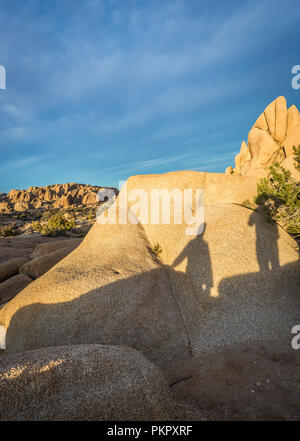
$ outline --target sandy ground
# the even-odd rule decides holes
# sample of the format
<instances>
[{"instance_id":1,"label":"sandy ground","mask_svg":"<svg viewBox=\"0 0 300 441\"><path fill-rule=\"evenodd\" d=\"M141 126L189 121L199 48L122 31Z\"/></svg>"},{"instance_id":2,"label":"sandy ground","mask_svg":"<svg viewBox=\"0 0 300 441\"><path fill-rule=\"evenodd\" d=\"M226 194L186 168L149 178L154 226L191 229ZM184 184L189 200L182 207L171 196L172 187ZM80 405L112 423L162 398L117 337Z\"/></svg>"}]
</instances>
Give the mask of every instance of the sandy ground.
<instances>
[{"instance_id":1,"label":"sandy ground","mask_svg":"<svg viewBox=\"0 0 300 441\"><path fill-rule=\"evenodd\" d=\"M300 350L295 350L290 346L281 351L275 349L271 341L269 344L255 343L220 349L210 353L204 353L196 359L178 362L165 371L173 396L178 403L183 419L189 421L200 420L300 420ZM179 371L183 374L178 376Z\"/></svg>"}]
</instances>

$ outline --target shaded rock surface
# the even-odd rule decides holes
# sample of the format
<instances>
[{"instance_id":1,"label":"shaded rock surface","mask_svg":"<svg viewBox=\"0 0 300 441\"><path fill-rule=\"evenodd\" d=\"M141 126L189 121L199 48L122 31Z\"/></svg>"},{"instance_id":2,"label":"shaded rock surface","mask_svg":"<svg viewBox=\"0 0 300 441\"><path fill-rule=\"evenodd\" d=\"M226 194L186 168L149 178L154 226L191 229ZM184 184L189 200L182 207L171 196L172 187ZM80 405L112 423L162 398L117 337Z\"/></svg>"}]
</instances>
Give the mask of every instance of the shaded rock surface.
<instances>
[{"instance_id":1,"label":"shaded rock surface","mask_svg":"<svg viewBox=\"0 0 300 441\"><path fill-rule=\"evenodd\" d=\"M24 257L28 259L32 259L34 250L37 246L43 243L50 243L61 239L42 236L37 237L33 236L20 237L16 236L18 237L0 238L0 265L8 261L17 257Z\"/></svg>"},{"instance_id":2,"label":"shaded rock surface","mask_svg":"<svg viewBox=\"0 0 300 441\"><path fill-rule=\"evenodd\" d=\"M300 352L293 350L288 346L279 351L271 340L267 342L251 342L241 345L233 345L200 354L197 358L180 361L175 365L168 368L164 373L168 380L173 397L182 413L182 420L199 421L229 420L242 421L298 421L300 413L299 389L300 385ZM180 371L182 375L178 375Z\"/></svg>"},{"instance_id":3,"label":"shaded rock surface","mask_svg":"<svg viewBox=\"0 0 300 441\"><path fill-rule=\"evenodd\" d=\"M19 268L19 272L28 276L33 279L37 279L48 271L71 252L76 246L73 245L69 247L64 247L57 250L48 254L45 254L39 257L34 258L34 259L29 261Z\"/></svg>"},{"instance_id":4,"label":"shaded rock surface","mask_svg":"<svg viewBox=\"0 0 300 441\"><path fill-rule=\"evenodd\" d=\"M290 344L290 332L297 319L300 308L300 273L299 250L295 241L280 227L266 223L264 215L236 204L228 203L241 201L246 197L245 193L241 194L236 187L242 187L244 192L252 190L252 186L247 184L249 178L240 177L224 183L224 175L209 174L199 177L200 182L193 178L193 182L187 180L187 176L184 172L157 176L140 176L128 178L127 191L141 188L145 190L150 198L151 188L189 188L193 186L204 189L204 210L205 228L203 234L196 236L186 236L186 224L164 224L160 216L157 226L150 223L142 225L151 245L159 243L163 251L160 256L162 261L169 268L169 275L181 309L194 353L220 346L251 340L268 340L273 337L280 347ZM174 208L171 203L171 213ZM190 210L195 210L191 205Z\"/></svg>"},{"instance_id":5,"label":"shaded rock surface","mask_svg":"<svg viewBox=\"0 0 300 441\"><path fill-rule=\"evenodd\" d=\"M155 258L149 249L149 245L141 228L134 225L111 225L103 226L97 225L98 228L93 228L83 243L67 257L43 276L31 284L32 289L26 295L26 289L5 306L1 314L7 307L11 312L6 317L11 323L7 331L6 340L7 351L22 351L47 346L88 343L119 344L131 346L138 349L153 361L164 364L171 359L189 354L189 343L181 316L169 282L168 273ZM25 333L21 330L26 322L31 324ZM0 324L5 326L1 318Z\"/></svg>"},{"instance_id":6,"label":"shaded rock surface","mask_svg":"<svg viewBox=\"0 0 300 441\"><path fill-rule=\"evenodd\" d=\"M158 368L151 363L141 354L131 348L94 345L82 345L41 349L0 358L0 420L66 420L130 421L141 420L174 420L176 416L176 409L169 392L167 384Z\"/></svg>"},{"instance_id":7,"label":"shaded rock surface","mask_svg":"<svg viewBox=\"0 0 300 441\"><path fill-rule=\"evenodd\" d=\"M1 283L0 284L0 305L7 302L13 298L28 285L32 282L32 279L27 276L23 274L18 274Z\"/></svg>"},{"instance_id":8,"label":"shaded rock surface","mask_svg":"<svg viewBox=\"0 0 300 441\"><path fill-rule=\"evenodd\" d=\"M37 278L46 272L73 250L81 243L82 239L53 240L52 238L38 238L32 237L22 238L18 238L0 239L0 274L2 278L2 284L0 281L0 305L10 300L27 286L32 280Z\"/></svg>"},{"instance_id":9,"label":"shaded rock surface","mask_svg":"<svg viewBox=\"0 0 300 441\"><path fill-rule=\"evenodd\" d=\"M73 239L61 240L57 241L47 242L36 246L33 252L33 256L34 258L41 257L48 254L58 251L62 249L67 248L71 251L77 247L82 241L82 239L79 239L75 238Z\"/></svg>"},{"instance_id":10,"label":"shaded rock surface","mask_svg":"<svg viewBox=\"0 0 300 441\"><path fill-rule=\"evenodd\" d=\"M25 257L16 257L16 258L8 260L0 265L0 282L2 282L17 274L19 270L20 267L26 263L29 259Z\"/></svg>"}]
</instances>

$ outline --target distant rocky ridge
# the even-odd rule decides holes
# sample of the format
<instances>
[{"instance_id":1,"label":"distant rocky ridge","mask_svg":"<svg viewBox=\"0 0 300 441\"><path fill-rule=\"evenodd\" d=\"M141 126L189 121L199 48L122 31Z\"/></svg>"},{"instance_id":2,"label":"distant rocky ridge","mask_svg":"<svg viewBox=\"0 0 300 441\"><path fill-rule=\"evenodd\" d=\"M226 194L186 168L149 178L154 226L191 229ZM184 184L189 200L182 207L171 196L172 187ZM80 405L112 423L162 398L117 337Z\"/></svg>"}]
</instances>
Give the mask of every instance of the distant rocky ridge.
<instances>
[{"instance_id":1,"label":"distant rocky ridge","mask_svg":"<svg viewBox=\"0 0 300 441\"><path fill-rule=\"evenodd\" d=\"M243 140L240 151L235 158L235 167L228 166L225 173L242 176L252 176L263 177L267 175L270 166L277 162L287 169L291 171L293 177L300 180L300 173L294 168L293 147L300 145L300 114L295 104L288 108L286 100L282 95L268 105L264 111L255 122L248 135L248 144Z\"/></svg>"},{"instance_id":2,"label":"distant rocky ridge","mask_svg":"<svg viewBox=\"0 0 300 441\"><path fill-rule=\"evenodd\" d=\"M46 208L44 209L71 208L75 208L79 206L96 204L97 202L96 197L99 190L107 189L107 187L94 186L75 183L69 183L63 184L50 185L46 187L29 187L28 190L11 190L8 194L2 193L0 195L0 213L8 213L12 211L21 212L33 209ZM118 194L118 189L112 188L116 194Z\"/></svg>"}]
</instances>

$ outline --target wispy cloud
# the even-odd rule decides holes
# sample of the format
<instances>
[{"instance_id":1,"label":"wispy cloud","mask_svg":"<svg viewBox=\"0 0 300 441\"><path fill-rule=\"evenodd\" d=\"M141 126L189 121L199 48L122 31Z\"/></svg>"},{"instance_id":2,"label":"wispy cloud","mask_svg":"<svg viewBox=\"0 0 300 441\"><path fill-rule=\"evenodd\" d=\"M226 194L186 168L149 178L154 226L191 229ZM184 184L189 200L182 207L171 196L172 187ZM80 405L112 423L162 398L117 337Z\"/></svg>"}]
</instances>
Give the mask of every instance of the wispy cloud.
<instances>
[{"instance_id":1,"label":"wispy cloud","mask_svg":"<svg viewBox=\"0 0 300 441\"><path fill-rule=\"evenodd\" d=\"M93 172L98 174L102 172L109 173L115 173L113 172L122 173L133 172L139 170L148 170L154 167L163 166L168 164L177 163L175 162L186 160L190 156L186 154L182 154L184 155L171 156L163 158L158 158L128 163L125 166L124 164L106 168L103 169L99 168Z\"/></svg>"},{"instance_id":2,"label":"wispy cloud","mask_svg":"<svg viewBox=\"0 0 300 441\"><path fill-rule=\"evenodd\" d=\"M0 13L0 64L5 65L7 72L7 90L0 92L0 132L1 166L12 164L12 155L25 158L50 154L57 160L57 167L49 162L49 173L36 170L33 180L47 184L44 180L61 181L67 176L74 180L83 175L89 181L96 164L109 184L117 174L165 169L206 166L215 171L224 171L232 152L237 150L259 112L273 99L282 93L294 104L299 104L299 96L290 87L290 66L297 63L300 12L297 0L263 0L259 2L254 0L203 2L196 0L154 0L150 2L111 0L88 0L80 3L61 0L46 2L12 0L2 5ZM12 187L15 177L7 171L1 175L0 189ZM31 184L21 170L19 176L25 186Z\"/></svg>"},{"instance_id":3,"label":"wispy cloud","mask_svg":"<svg viewBox=\"0 0 300 441\"><path fill-rule=\"evenodd\" d=\"M3 173L8 171L19 172L20 170L29 169L34 165L38 164L39 163L43 163L43 162L48 159L44 156L28 156L21 159L17 159L0 165L0 172Z\"/></svg>"}]
</instances>

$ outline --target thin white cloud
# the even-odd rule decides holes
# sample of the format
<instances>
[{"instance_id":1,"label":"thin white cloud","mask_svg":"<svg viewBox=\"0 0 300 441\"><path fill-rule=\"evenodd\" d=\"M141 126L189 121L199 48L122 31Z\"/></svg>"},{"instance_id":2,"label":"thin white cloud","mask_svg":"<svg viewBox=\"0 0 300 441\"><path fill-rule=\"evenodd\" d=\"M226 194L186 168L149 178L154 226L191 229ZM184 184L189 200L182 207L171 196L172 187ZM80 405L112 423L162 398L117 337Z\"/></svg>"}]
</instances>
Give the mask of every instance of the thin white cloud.
<instances>
[{"instance_id":1,"label":"thin white cloud","mask_svg":"<svg viewBox=\"0 0 300 441\"><path fill-rule=\"evenodd\" d=\"M31 167L37 165L38 163L42 163L47 160L47 157L43 156L30 156L23 158L9 161L4 164L4 165L0 166L0 172L5 173L3 172L9 171L13 172L18 171L24 169L31 169Z\"/></svg>"},{"instance_id":2,"label":"thin white cloud","mask_svg":"<svg viewBox=\"0 0 300 441\"><path fill-rule=\"evenodd\" d=\"M153 167L157 167L186 159L190 155L184 154L173 156L162 158L158 158L141 161L133 162L129 162L124 165L119 165L98 170L93 173L99 174L103 172L108 173L122 173L131 172L139 170L145 170L149 169Z\"/></svg>"}]
</instances>

